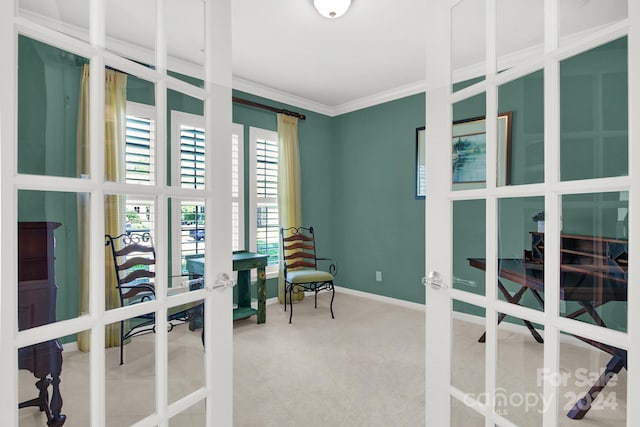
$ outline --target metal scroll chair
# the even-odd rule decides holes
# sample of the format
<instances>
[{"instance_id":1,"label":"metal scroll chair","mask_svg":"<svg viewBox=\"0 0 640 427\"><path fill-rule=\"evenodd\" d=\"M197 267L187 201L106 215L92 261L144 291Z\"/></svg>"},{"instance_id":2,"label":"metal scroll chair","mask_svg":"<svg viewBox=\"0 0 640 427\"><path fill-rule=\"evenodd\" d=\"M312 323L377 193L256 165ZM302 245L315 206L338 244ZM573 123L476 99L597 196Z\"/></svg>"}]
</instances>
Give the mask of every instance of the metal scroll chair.
<instances>
[{"instance_id":1,"label":"metal scroll chair","mask_svg":"<svg viewBox=\"0 0 640 427\"><path fill-rule=\"evenodd\" d=\"M155 299L155 251L150 232L127 232L118 236L105 235L105 246L109 246L112 257L115 274L116 284L119 294L121 307L137 304ZM120 365L123 365L123 350L125 341L138 335L155 332L155 315L153 312L120 322ZM188 304L169 309L168 318L169 322L168 331L172 330L176 324L193 320L203 315L203 307L199 304ZM190 289L202 287L202 279L187 281Z\"/></svg>"},{"instance_id":2,"label":"metal scroll chair","mask_svg":"<svg viewBox=\"0 0 640 427\"><path fill-rule=\"evenodd\" d=\"M315 308L317 308L317 296L319 291L327 290L332 292L330 307L331 317L334 318L333 307L333 301L335 296L334 279L336 272L336 261L330 258L320 258L316 256L315 239L313 227L291 227L281 229L284 276L284 311L288 300L290 305L290 316L289 323L292 323L293 307L293 293L312 291L315 295ZM329 272L318 270L318 261L330 261Z\"/></svg>"}]
</instances>

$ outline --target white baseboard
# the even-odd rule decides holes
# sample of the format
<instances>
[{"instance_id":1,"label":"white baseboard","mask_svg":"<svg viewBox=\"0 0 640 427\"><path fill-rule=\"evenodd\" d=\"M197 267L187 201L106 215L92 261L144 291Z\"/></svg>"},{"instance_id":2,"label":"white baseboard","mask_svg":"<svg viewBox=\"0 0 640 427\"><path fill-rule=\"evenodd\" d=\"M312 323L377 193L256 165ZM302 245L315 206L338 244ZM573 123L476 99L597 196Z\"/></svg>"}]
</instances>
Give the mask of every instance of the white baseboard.
<instances>
[{"instance_id":1,"label":"white baseboard","mask_svg":"<svg viewBox=\"0 0 640 427\"><path fill-rule=\"evenodd\" d=\"M335 286L336 291L340 293L344 293L381 302L387 303L415 310L421 311L425 311L425 304L416 303L398 299L375 294L337 286Z\"/></svg>"},{"instance_id":2,"label":"white baseboard","mask_svg":"<svg viewBox=\"0 0 640 427\"><path fill-rule=\"evenodd\" d=\"M387 303L414 310L423 311L425 310L425 305L421 304L393 298L352 289L338 286L335 286L336 292L341 293L348 294L381 302ZM279 303L278 297L268 298L266 302L267 305ZM305 295L308 294L313 295L313 292L306 292Z\"/></svg>"},{"instance_id":3,"label":"white baseboard","mask_svg":"<svg viewBox=\"0 0 640 427\"><path fill-rule=\"evenodd\" d=\"M79 350L78 347L77 341L73 341L68 343L62 344L63 350L63 352L74 352Z\"/></svg>"}]
</instances>

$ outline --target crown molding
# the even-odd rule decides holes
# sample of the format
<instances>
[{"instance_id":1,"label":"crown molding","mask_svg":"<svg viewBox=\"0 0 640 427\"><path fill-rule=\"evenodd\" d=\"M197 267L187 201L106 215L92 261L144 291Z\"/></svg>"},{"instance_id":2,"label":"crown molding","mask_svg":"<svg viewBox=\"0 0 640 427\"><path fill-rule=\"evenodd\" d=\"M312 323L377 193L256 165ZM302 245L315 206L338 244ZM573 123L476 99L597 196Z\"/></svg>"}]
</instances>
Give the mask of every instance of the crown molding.
<instances>
[{"instance_id":1,"label":"crown molding","mask_svg":"<svg viewBox=\"0 0 640 427\"><path fill-rule=\"evenodd\" d=\"M333 107L333 116L341 115L395 100L420 93L426 92L426 83L425 79L405 85L396 88L361 98L339 105Z\"/></svg>"},{"instance_id":2,"label":"crown molding","mask_svg":"<svg viewBox=\"0 0 640 427\"><path fill-rule=\"evenodd\" d=\"M276 89L236 76L232 76L232 88L244 92L331 117L337 116L425 91L425 85L424 81L414 83L335 106L323 104ZM88 42L89 34L87 30L78 26L57 20L47 16L21 9L19 14L28 20L54 30ZM142 62L153 63L155 59L154 51L130 43L108 37L107 41L110 50L126 57ZM203 70L202 66L168 56L167 61L168 68L174 71L197 78L203 79Z\"/></svg>"},{"instance_id":3,"label":"crown molding","mask_svg":"<svg viewBox=\"0 0 640 427\"><path fill-rule=\"evenodd\" d=\"M425 92L426 85L424 80L358 99L342 104L334 106L323 104L282 91L254 82L234 76L232 80L232 84L233 88L254 95L259 96L318 113L333 117L380 104L423 92Z\"/></svg>"},{"instance_id":4,"label":"crown molding","mask_svg":"<svg viewBox=\"0 0 640 427\"><path fill-rule=\"evenodd\" d=\"M329 116L334 116L333 107L304 98L276 89L239 77L233 75L232 80L232 85L233 89L239 90L247 93L265 98L321 114Z\"/></svg>"},{"instance_id":5,"label":"crown molding","mask_svg":"<svg viewBox=\"0 0 640 427\"><path fill-rule=\"evenodd\" d=\"M341 104L332 106L324 104L283 91L276 89L236 76L232 76L232 88L244 92L331 117L334 117L413 95L426 92L426 80L421 80ZM82 40L88 40L88 30L22 9L19 14L26 19L32 21ZM155 58L152 51L130 43L108 38L109 49L134 60L153 62ZM505 55L499 59L498 69L507 69L529 59L538 58L543 52L543 45L535 45L517 52ZM607 24L600 27L584 30L578 33L561 38L564 45L579 40L590 39L594 46L611 35L603 29L610 28L613 24ZM167 57L168 68L173 71L203 79L203 67L184 60ZM459 82L483 75L485 71L485 64L474 64L453 71L452 77L454 82ZM625 34L629 22L625 20L613 25L617 30L616 34Z\"/></svg>"}]
</instances>

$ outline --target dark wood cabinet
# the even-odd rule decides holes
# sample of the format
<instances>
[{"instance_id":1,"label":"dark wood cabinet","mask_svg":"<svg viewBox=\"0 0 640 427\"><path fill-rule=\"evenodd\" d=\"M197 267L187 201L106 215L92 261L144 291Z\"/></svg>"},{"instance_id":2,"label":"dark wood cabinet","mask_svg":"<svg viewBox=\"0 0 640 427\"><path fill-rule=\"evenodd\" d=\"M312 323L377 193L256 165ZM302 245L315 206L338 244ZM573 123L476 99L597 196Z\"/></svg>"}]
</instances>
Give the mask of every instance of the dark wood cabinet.
<instances>
[{"instance_id":1,"label":"dark wood cabinet","mask_svg":"<svg viewBox=\"0 0 640 427\"><path fill-rule=\"evenodd\" d=\"M57 288L54 271L54 255L55 243L54 230L62 224L53 222L18 222L18 329L23 330L55 322L56 318L56 308ZM46 413L48 426L62 427L67 417L61 413L62 402L59 387L62 364L62 347L56 339L18 349L19 369L30 370L38 380L36 384L39 393L36 398L20 403L19 407L38 406L40 410ZM51 400L48 393L49 386L52 387Z\"/></svg>"}]
</instances>

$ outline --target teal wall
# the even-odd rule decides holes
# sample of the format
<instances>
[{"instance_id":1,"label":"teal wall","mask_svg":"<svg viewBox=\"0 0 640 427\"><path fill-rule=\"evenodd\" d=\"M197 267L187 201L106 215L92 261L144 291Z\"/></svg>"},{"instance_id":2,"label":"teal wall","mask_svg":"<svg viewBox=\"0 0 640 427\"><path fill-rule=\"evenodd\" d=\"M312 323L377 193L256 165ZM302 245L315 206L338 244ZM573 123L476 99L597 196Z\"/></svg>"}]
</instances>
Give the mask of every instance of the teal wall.
<instances>
[{"instance_id":1,"label":"teal wall","mask_svg":"<svg viewBox=\"0 0 640 427\"><path fill-rule=\"evenodd\" d=\"M18 172L70 177L76 177L76 135L81 71L84 59L21 36L19 36L18 135ZM77 316L79 304L79 287L78 246L77 201L75 193L33 191L19 191L18 196L18 221L51 221L63 224L54 232L56 239L56 252L55 267L58 290L56 314L58 320L70 319Z\"/></svg>"},{"instance_id":2,"label":"teal wall","mask_svg":"<svg viewBox=\"0 0 640 427\"><path fill-rule=\"evenodd\" d=\"M419 281L424 274L424 211L427 200L415 198L415 129L425 125L425 94L415 95L334 117L330 117L235 90L235 96L303 113L308 119L299 122L303 223L316 227L319 253L337 259L339 269L336 283L340 286L418 303L424 303L424 288ZM561 107L562 138L561 157L564 179L626 175L626 103L626 38L562 62ZM19 61L19 171L27 173L75 176L75 136L80 68L85 60L21 37ZM499 111L512 111L511 177L513 185L543 181L543 74L537 72L499 87ZM462 209L455 212L457 223L469 225L454 238L454 275L477 284L471 292L484 292L483 275L468 267L467 256L484 256L483 218L475 209ZM33 193L19 200L20 220L53 220L66 225L56 233L60 240L77 241L75 200L68 200L69 195L55 193L47 195ZM503 206L501 225L501 254L516 254L530 245L530 232L536 228L530 217L544 208L536 199L516 201ZM77 311L76 247L57 250L56 268L60 291L59 318L73 317ZM564 227L574 232L610 236L619 230L608 219L619 205L595 212L571 207L568 203ZM250 125L276 131L276 114L234 103L233 121L244 126L245 150L248 154ZM454 105L454 121L484 115L484 95ZM131 100L153 104L153 86L131 77L127 93ZM168 92L169 108L201 114L202 103L182 94ZM268 280L268 297L277 296L276 280ZM382 271L383 282L375 282L375 271ZM619 318L613 322L624 330L624 321ZM604 219L594 226L593 216ZM245 170L248 170L248 158L245 154Z\"/></svg>"},{"instance_id":3,"label":"teal wall","mask_svg":"<svg viewBox=\"0 0 640 427\"><path fill-rule=\"evenodd\" d=\"M425 264L424 237L425 233L424 220L425 199L415 199L416 129L425 125L425 98L423 93L335 117L333 123L334 133L332 142L333 198L332 226L333 234L333 255L339 263L338 285L362 291L424 304L424 287L421 283ZM382 271L382 282L376 282L375 271Z\"/></svg>"}]
</instances>

